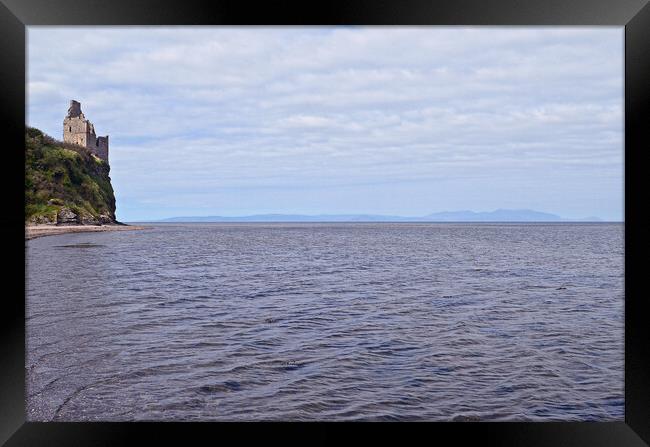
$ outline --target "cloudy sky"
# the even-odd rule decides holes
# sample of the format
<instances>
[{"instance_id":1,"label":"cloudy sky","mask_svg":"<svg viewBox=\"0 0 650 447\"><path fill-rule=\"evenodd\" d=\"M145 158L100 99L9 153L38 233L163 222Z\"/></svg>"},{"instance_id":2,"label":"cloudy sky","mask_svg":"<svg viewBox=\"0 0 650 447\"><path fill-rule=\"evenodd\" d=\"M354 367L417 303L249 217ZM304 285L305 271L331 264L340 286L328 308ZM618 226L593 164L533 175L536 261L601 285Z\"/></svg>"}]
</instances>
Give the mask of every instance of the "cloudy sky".
<instances>
[{"instance_id":1,"label":"cloudy sky","mask_svg":"<svg viewBox=\"0 0 650 447\"><path fill-rule=\"evenodd\" d=\"M110 134L111 176L117 199L117 218L125 222L185 215L241 215L261 213L366 213L414 216L449 210L487 211L502 208L530 208L572 218L595 216L612 221L623 219L623 28L599 27L274 27L28 27L28 124L62 139L62 122L71 99L77 99L99 135Z\"/></svg>"}]
</instances>

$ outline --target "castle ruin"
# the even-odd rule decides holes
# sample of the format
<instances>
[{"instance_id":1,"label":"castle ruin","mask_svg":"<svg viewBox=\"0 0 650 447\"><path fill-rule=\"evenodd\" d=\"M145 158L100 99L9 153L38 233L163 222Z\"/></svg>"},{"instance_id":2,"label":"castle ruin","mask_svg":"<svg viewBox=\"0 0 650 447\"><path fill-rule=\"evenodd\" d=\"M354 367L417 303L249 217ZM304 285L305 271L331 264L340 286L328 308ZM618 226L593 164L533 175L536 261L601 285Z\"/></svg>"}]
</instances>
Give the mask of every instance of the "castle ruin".
<instances>
[{"instance_id":1,"label":"castle ruin","mask_svg":"<svg viewBox=\"0 0 650 447\"><path fill-rule=\"evenodd\" d=\"M81 105L79 101L71 100L67 115L63 122L63 141L85 147L104 161L108 162L108 144L109 146L108 136L96 136L93 124L87 120L81 110Z\"/></svg>"}]
</instances>

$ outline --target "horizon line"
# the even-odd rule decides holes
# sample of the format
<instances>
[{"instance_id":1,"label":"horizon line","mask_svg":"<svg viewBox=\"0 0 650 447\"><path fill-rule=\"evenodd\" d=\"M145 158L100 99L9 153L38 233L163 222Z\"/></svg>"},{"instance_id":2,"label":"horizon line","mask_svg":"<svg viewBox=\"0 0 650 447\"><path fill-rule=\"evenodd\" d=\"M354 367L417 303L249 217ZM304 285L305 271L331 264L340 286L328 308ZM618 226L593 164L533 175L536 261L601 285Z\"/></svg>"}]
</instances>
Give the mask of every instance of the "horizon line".
<instances>
[{"instance_id":1,"label":"horizon line","mask_svg":"<svg viewBox=\"0 0 650 447\"><path fill-rule=\"evenodd\" d=\"M426 215L410 216L405 216L394 214L354 213L324 213L312 214L290 213L258 213L234 215L219 215L215 214L197 215L180 215L156 218L134 219L129 219L128 222L164 222L168 221L205 222L210 219L223 219L229 222L251 222L251 218L255 222L304 222L306 218L310 222L402 222L406 221L425 222L558 222L601 222L622 223L625 219L604 219L598 216L589 216L574 218L567 218L556 214L528 209L498 209L491 211L478 211L466 210L434 212ZM512 215L506 218L503 213Z\"/></svg>"},{"instance_id":2,"label":"horizon line","mask_svg":"<svg viewBox=\"0 0 650 447\"><path fill-rule=\"evenodd\" d=\"M129 220L121 221L123 223L149 223L172 224L192 223L213 224L245 223L249 224L266 223L294 223L298 224L323 223L351 224L360 223L394 223L409 224L438 223L442 224L455 223L471 224L484 223L541 224L579 224L592 223L596 224L619 223L626 223L622 220L580 220L574 219L537 221L533 220L477 220L473 221L467 220L429 220L411 221L389 220L358 220L354 221L316 220L311 221L285 220L266 221L262 220L256 221L232 220L226 221L168 221L164 219Z\"/></svg>"}]
</instances>

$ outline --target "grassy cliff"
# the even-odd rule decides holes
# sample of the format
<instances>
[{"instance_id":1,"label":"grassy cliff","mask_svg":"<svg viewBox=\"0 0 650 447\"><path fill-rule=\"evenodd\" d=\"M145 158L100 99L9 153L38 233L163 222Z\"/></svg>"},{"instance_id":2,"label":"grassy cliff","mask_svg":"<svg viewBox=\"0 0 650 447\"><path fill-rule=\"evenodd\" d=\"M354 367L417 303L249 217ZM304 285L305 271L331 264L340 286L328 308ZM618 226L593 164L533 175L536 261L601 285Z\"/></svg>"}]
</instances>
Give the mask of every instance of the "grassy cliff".
<instances>
[{"instance_id":1,"label":"grassy cliff","mask_svg":"<svg viewBox=\"0 0 650 447\"><path fill-rule=\"evenodd\" d=\"M57 141L37 129L27 127L26 132L25 214L26 224L106 224L115 223L115 198L109 175L110 168L108 164L97 157L84 147Z\"/></svg>"}]
</instances>

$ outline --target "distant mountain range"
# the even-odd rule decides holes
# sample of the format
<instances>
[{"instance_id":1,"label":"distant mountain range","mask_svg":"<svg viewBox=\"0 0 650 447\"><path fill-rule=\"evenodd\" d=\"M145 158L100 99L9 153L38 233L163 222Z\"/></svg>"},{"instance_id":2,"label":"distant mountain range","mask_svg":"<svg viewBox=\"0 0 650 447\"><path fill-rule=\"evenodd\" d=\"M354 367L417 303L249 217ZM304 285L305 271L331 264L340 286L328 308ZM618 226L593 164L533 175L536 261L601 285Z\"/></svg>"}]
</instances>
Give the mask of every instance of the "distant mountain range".
<instances>
[{"instance_id":1,"label":"distant mountain range","mask_svg":"<svg viewBox=\"0 0 650 447\"><path fill-rule=\"evenodd\" d=\"M598 217L589 217L581 219L567 219L554 214L525 209L510 210L506 209L498 209L490 212L477 212L465 210L440 212L418 217L412 217L385 215L359 214L334 214L310 215L288 214L265 214L229 217L219 216L187 216L162 219L155 222L601 222Z\"/></svg>"}]
</instances>

